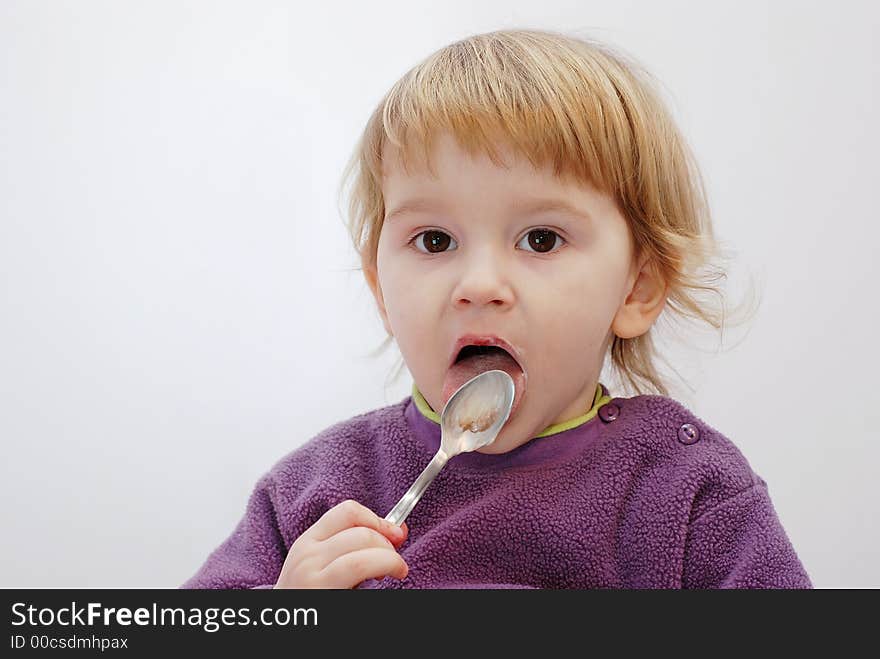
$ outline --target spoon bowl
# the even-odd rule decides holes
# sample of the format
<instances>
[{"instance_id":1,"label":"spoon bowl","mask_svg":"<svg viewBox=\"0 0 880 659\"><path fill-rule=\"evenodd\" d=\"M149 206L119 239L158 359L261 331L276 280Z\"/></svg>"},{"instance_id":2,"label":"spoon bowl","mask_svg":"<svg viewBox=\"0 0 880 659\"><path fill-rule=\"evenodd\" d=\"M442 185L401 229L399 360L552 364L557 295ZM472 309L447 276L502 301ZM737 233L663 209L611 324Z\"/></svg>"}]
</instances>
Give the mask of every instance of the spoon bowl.
<instances>
[{"instance_id":1,"label":"spoon bowl","mask_svg":"<svg viewBox=\"0 0 880 659\"><path fill-rule=\"evenodd\" d=\"M509 374L500 370L490 370L482 373L469 380L456 390L446 403L440 415L441 439L440 447L431 461L400 500L384 519L396 525L402 523L449 459L461 453L474 451L493 442L508 419L511 411L515 394L515 385Z\"/></svg>"},{"instance_id":2,"label":"spoon bowl","mask_svg":"<svg viewBox=\"0 0 880 659\"><path fill-rule=\"evenodd\" d=\"M470 452L493 443L509 416L515 394L515 387L512 378L506 372L499 370L490 370L480 374L459 387L448 400L441 413L441 450L450 458L463 452Z\"/></svg>"}]
</instances>

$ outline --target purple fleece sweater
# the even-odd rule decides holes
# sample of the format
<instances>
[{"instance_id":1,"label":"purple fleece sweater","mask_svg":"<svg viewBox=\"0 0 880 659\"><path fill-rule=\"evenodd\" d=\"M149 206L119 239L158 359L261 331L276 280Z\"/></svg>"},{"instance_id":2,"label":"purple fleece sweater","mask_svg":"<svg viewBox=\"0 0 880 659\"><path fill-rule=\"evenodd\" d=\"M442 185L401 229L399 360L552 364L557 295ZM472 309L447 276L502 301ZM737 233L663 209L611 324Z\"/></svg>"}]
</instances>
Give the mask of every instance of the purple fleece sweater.
<instances>
[{"instance_id":1,"label":"purple fleece sweater","mask_svg":"<svg viewBox=\"0 0 880 659\"><path fill-rule=\"evenodd\" d=\"M812 584L774 510L766 485L732 442L671 398L648 395L611 399L602 385L602 394L587 420L576 427L535 439L504 455L462 454L450 460L408 517L409 536L400 551L410 568L404 581L388 578L363 582L363 588L811 588ZM398 403L365 413L330 427L279 461L256 485L240 523L183 588L254 588L274 585L292 542L333 505L351 497L384 517L427 464L439 446L441 428L408 397Z\"/></svg>"}]
</instances>

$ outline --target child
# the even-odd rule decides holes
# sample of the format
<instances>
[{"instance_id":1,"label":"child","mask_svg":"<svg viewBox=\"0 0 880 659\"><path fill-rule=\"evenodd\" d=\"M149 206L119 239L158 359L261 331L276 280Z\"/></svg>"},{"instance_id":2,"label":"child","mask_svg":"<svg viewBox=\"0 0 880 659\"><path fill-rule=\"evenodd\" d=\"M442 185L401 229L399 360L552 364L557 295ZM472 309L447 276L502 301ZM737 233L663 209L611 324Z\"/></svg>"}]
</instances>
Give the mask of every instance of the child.
<instances>
[{"instance_id":1,"label":"child","mask_svg":"<svg viewBox=\"0 0 880 659\"><path fill-rule=\"evenodd\" d=\"M651 328L663 310L722 325L695 293L717 290L699 277L716 251L698 172L686 144L643 71L604 45L545 31L505 30L466 38L433 54L398 81L374 111L352 161L351 234L389 339L395 339L414 381L411 397L332 426L281 460L258 482L239 525L183 587L195 588L300 587L355 588L528 587L549 588L809 588L813 586L778 519L764 482L731 441L670 397L657 372ZM440 443L439 413L452 393L469 378L494 367L511 373L517 387L512 413L493 445L452 458L399 528L382 519L432 458ZM638 396L617 397L598 381L606 357Z\"/></svg>"}]
</instances>

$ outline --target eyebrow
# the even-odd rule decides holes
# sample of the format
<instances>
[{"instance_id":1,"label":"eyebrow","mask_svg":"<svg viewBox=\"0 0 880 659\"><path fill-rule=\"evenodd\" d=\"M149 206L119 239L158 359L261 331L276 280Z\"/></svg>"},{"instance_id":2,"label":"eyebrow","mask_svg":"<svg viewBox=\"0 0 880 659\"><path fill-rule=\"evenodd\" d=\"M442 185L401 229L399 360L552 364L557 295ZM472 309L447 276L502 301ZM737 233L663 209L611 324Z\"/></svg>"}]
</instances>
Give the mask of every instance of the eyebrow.
<instances>
[{"instance_id":1,"label":"eyebrow","mask_svg":"<svg viewBox=\"0 0 880 659\"><path fill-rule=\"evenodd\" d=\"M530 198L515 200L509 207L522 214L553 211L561 212L581 219L588 222L592 222L592 217L587 211L572 204L564 199L556 198ZM384 221L388 221L397 216L410 212L427 212L444 208L444 203L429 199L418 198L406 201L385 215Z\"/></svg>"},{"instance_id":2,"label":"eyebrow","mask_svg":"<svg viewBox=\"0 0 880 659\"><path fill-rule=\"evenodd\" d=\"M516 200L512 205L513 208L524 214L553 211L567 214L587 222L592 222L592 216L586 210L575 205L561 198L530 198L522 200Z\"/></svg>"},{"instance_id":3,"label":"eyebrow","mask_svg":"<svg viewBox=\"0 0 880 659\"><path fill-rule=\"evenodd\" d=\"M424 212L436 210L444 208L444 204L427 199L418 198L406 201L385 215L384 221L388 221L399 215L412 212Z\"/></svg>"}]
</instances>

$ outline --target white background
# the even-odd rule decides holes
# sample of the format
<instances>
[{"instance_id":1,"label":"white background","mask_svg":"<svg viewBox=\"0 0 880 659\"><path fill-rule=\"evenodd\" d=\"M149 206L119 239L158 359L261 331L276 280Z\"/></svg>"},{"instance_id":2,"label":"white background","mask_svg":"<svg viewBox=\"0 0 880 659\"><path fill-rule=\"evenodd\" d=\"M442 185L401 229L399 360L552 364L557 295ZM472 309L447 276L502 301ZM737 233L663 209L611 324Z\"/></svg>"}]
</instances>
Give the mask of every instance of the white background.
<instances>
[{"instance_id":1,"label":"white background","mask_svg":"<svg viewBox=\"0 0 880 659\"><path fill-rule=\"evenodd\" d=\"M731 279L733 291L753 276L764 302L735 347L722 352L681 348L667 354L684 379L672 382L672 394L736 443L766 482L784 527L817 587L880 587L877 466L880 401L877 390L878 250L878 9L871 3L469 1L371 3L2 1L0 8L0 465L0 586L175 587L191 576L238 522L255 481L280 457L338 420L399 401L410 393L409 373L386 385L399 353L393 348L377 359L367 356L385 336L344 229L338 190L342 170L373 107L398 76L438 47L471 34L507 27L549 28L601 39L641 60L662 81L668 102L703 166L718 234L739 255Z\"/></svg>"}]
</instances>

